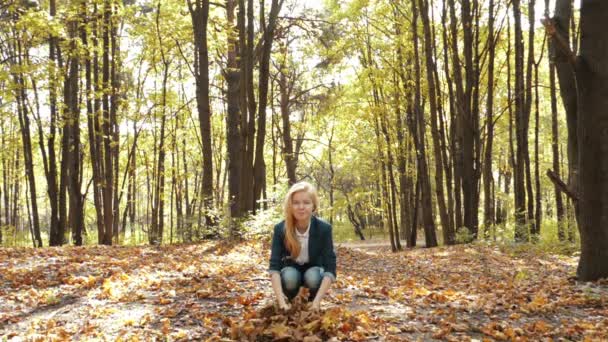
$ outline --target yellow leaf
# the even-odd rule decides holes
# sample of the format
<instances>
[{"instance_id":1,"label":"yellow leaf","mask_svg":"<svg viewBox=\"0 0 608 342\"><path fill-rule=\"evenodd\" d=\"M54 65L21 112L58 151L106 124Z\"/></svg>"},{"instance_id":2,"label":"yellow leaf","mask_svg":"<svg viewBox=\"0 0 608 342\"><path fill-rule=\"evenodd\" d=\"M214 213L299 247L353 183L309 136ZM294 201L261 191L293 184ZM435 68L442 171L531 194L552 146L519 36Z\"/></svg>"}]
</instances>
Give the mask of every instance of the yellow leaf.
<instances>
[{"instance_id":1,"label":"yellow leaf","mask_svg":"<svg viewBox=\"0 0 608 342\"><path fill-rule=\"evenodd\" d=\"M280 338L285 337L290 335L289 332L289 328L285 325L282 323L278 324L273 324L267 331L271 333L272 333L275 338Z\"/></svg>"},{"instance_id":2,"label":"yellow leaf","mask_svg":"<svg viewBox=\"0 0 608 342\"><path fill-rule=\"evenodd\" d=\"M401 333L401 329L398 329L400 328L393 326L391 326L387 328L387 331L391 333L396 334Z\"/></svg>"},{"instance_id":3,"label":"yellow leaf","mask_svg":"<svg viewBox=\"0 0 608 342\"><path fill-rule=\"evenodd\" d=\"M169 319L168 318L164 318L161 320L162 326L161 331L162 329L163 334L167 335L170 332L171 328L171 324Z\"/></svg>"}]
</instances>

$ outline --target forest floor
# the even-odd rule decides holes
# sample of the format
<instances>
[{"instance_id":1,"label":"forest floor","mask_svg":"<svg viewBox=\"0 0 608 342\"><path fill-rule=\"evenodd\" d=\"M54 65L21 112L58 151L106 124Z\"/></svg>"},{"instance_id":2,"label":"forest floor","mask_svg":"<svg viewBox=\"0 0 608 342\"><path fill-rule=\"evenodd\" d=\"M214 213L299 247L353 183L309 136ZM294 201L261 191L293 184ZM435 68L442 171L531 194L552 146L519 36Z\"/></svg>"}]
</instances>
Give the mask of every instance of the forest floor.
<instances>
[{"instance_id":1,"label":"forest floor","mask_svg":"<svg viewBox=\"0 0 608 342\"><path fill-rule=\"evenodd\" d=\"M268 242L255 241L239 243L211 242L155 247L108 247L102 246L31 249L21 248L0 248L0 340L117 340L121 341L178 340L324 341L328 340L371 341L424 340L608 340L608 282L582 283L573 279L577 258L552 255L520 249L478 245L463 245L428 249L420 248L394 253L384 244L337 244L338 279L322 305L322 312L310 312L299 296L289 312L279 312L273 307L267 271Z\"/></svg>"}]
</instances>

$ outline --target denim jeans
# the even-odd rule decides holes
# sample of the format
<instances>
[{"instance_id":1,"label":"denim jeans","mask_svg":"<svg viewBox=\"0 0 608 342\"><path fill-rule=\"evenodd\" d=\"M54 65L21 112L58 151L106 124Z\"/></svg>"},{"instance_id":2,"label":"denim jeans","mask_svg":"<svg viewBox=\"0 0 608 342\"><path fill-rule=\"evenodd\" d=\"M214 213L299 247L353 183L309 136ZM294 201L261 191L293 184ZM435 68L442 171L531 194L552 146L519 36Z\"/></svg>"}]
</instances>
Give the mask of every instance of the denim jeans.
<instances>
[{"instance_id":1,"label":"denim jeans","mask_svg":"<svg viewBox=\"0 0 608 342\"><path fill-rule=\"evenodd\" d=\"M318 266L298 265L284 267L281 271L281 283L284 293L288 298L290 300L294 298L298 293L301 286L307 287L310 293L309 297L309 301L313 301L320 286L324 269Z\"/></svg>"}]
</instances>

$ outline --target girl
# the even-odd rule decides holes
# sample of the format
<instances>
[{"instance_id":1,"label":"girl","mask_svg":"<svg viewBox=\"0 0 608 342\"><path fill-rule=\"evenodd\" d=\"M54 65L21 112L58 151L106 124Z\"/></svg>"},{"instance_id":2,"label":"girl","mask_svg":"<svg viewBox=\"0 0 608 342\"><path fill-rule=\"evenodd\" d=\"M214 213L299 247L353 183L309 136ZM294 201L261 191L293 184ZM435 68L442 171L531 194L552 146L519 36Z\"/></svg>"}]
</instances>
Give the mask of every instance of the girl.
<instances>
[{"instance_id":1,"label":"girl","mask_svg":"<svg viewBox=\"0 0 608 342\"><path fill-rule=\"evenodd\" d=\"M301 286L307 287L310 291L309 302L312 301L311 308L315 310L320 310L320 302L336 278L336 257L333 246L332 229L330 224L314 216L313 213L317 212L319 202L316 189L310 184L306 182L295 183L289 190L284 200L284 220L275 225L271 251L269 272L271 273L271 279L272 287L280 308L287 311L290 307L289 300L293 299L298 293Z\"/></svg>"}]
</instances>

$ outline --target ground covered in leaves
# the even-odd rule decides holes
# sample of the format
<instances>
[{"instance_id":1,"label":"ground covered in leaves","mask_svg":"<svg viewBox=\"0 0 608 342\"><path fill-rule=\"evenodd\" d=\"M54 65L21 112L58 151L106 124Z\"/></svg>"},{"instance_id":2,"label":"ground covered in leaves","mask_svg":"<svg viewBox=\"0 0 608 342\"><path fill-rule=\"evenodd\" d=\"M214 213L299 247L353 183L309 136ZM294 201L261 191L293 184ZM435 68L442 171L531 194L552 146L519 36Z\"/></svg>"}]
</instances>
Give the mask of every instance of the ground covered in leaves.
<instances>
[{"instance_id":1,"label":"ground covered in leaves","mask_svg":"<svg viewBox=\"0 0 608 342\"><path fill-rule=\"evenodd\" d=\"M127 341L150 340L270 341L387 340L600 340L608 340L608 286L605 282L579 283L573 279L576 259L479 245L466 245L390 253L387 247L363 248L337 246L338 278L320 312L309 311L302 298L297 298L290 312L280 312L272 304L271 291L266 270L269 250L267 242L256 241L243 243L207 242L198 244L155 247L70 247L35 249L0 249L0 340L112 340Z\"/></svg>"}]
</instances>

